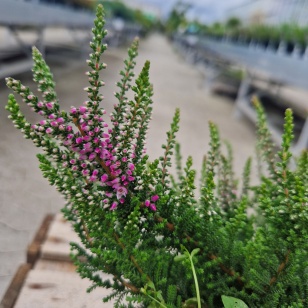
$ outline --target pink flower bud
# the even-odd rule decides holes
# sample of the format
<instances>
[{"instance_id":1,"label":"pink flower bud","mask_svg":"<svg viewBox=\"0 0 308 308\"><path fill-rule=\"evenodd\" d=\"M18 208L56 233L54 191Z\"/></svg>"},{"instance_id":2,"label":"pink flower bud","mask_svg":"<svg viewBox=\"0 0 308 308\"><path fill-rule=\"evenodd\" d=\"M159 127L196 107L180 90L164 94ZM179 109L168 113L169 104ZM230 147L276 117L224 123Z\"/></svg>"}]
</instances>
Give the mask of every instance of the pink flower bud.
<instances>
[{"instance_id":1,"label":"pink flower bud","mask_svg":"<svg viewBox=\"0 0 308 308\"><path fill-rule=\"evenodd\" d=\"M113 202L111 206L110 210L115 210L118 204L117 202Z\"/></svg>"},{"instance_id":2,"label":"pink flower bud","mask_svg":"<svg viewBox=\"0 0 308 308\"><path fill-rule=\"evenodd\" d=\"M92 174L96 176L97 174L98 176L99 171L96 169L94 169L92 173Z\"/></svg>"},{"instance_id":3,"label":"pink flower bud","mask_svg":"<svg viewBox=\"0 0 308 308\"><path fill-rule=\"evenodd\" d=\"M96 155L96 153L91 153L89 156L89 160L91 161L95 159Z\"/></svg>"},{"instance_id":4,"label":"pink flower bud","mask_svg":"<svg viewBox=\"0 0 308 308\"><path fill-rule=\"evenodd\" d=\"M87 111L87 107L83 106L79 107L79 112L82 114L86 112Z\"/></svg>"},{"instance_id":5,"label":"pink flower bud","mask_svg":"<svg viewBox=\"0 0 308 308\"><path fill-rule=\"evenodd\" d=\"M82 143L82 137L78 137L77 139L76 137L76 143L78 144Z\"/></svg>"},{"instance_id":6,"label":"pink flower bud","mask_svg":"<svg viewBox=\"0 0 308 308\"><path fill-rule=\"evenodd\" d=\"M83 171L82 169L82 174L85 176L89 174L89 170L88 169L84 169Z\"/></svg>"},{"instance_id":7,"label":"pink flower bud","mask_svg":"<svg viewBox=\"0 0 308 308\"><path fill-rule=\"evenodd\" d=\"M50 119L55 119L57 117L53 114L51 114L47 117Z\"/></svg>"},{"instance_id":8,"label":"pink flower bud","mask_svg":"<svg viewBox=\"0 0 308 308\"><path fill-rule=\"evenodd\" d=\"M154 211L158 210L157 209L155 205L156 204L150 204L150 209Z\"/></svg>"},{"instance_id":9,"label":"pink flower bud","mask_svg":"<svg viewBox=\"0 0 308 308\"><path fill-rule=\"evenodd\" d=\"M132 172L135 168L135 165L131 163L129 165L128 163L128 167Z\"/></svg>"},{"instance_id":10,"label":"pink flower bud","mask_svg":"<svg viewBox=\"0 0 308 308\"><path fill-rule=\"evenodd\" d=\"M159 198L159 196L157 195L155 195L151 197L151 201L153 202L156 202Z\"/></svg>"},{"instance_id":11,"label":"pink flower bud","mask_svg":"<svg viewBox=\"0 0 308 308\"><path fill-rule=\"evenodd\" d=\"M108 175L107 174L103 174L101 177L101 182L105 183L108 179ZM106 192L106 194L107 194L107 193Z\"/></svg>"},{"instance_id":12,"label":"pink flower bud","mask_svg":"<svg viewBox=\"0 0 308 308\"><path fill-rule=\"evenodd\" d=\"M47 102L46 104L46 108L50 110L53 109L53 105L55 105L51 102Z\"/></svg>"},{"instance_id":13,"label":"pink flower bud","mask_svg":"<svg viewBox=\"0 0 308 308\"><path fill-rule=\"evenodd\" d=\"M72 114L76 114L77 112L77 108L73 107L71 107L70 111Z\"/></svg>"}]
</instances>

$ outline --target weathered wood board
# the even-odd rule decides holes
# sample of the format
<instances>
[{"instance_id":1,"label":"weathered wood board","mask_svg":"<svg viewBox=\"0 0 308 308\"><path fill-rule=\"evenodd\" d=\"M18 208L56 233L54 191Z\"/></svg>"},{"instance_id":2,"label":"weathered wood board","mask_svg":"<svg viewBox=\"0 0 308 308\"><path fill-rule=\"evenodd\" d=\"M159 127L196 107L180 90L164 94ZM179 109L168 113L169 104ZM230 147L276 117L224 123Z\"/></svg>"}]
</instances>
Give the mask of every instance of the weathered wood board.
<instances>
[{"instance_id":1,"label":"weathered wood board","mask_svg":"<svg viewBox=\"0 0 308 308\"><path fill-rule=\"evenodd\" d=\"M80 240L77 235L72 228L70 223L64 219L62 214L57 214L53 222L50 227L45 240L41 247L41 259L50 260L57 261L55 260L66 262L70 262L70 242L80 243Z\"/></svg>"},{"instance_id":2,"label":"weathered wood board","mask_svg":"<svg viewBox=\"0 0 308 308\"><path fill-rule=\"evenodd\" d=\"M77 273L71 272L52 270L45 270L33 269L29 273L16 303L15 308L84 308L113 307L113 303L103 303L102 298L110 293L110 291L105 289L99 288L90 293L86 293L86 289L91 285L90 281L86 279L81 279Z\"/></svg>"}]
</instances>

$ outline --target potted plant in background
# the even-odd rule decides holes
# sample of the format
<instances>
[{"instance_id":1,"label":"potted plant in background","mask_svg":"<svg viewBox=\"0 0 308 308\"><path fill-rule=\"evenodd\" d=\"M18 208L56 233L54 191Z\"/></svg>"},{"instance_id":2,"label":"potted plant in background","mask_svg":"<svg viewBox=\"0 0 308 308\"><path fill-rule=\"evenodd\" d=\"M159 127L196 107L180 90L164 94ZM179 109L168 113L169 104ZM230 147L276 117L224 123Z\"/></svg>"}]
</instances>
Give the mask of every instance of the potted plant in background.
<instances>
[{"instance_id":1,"label":"potted plant in background","mask_svg":"<svg viewBox=\"0 0 308 308\"><path fill-rule=\"evenodd\" d=\"M38 157L43 174L67 199L63 212L81 239L82 245L72 244L72 257L82 278L88 277L93 283L88 292L98 287L110 288L112 293L103 300L115 299L115 307L220 307L235 307L235 303L251 307L306 307L308 295L308 192L308 155L305 151L296 161L296 170L291 170L288 166L291 159L290 146L293 136L292 111L287 109L281 148L277 154L270 139L263 110L259 103L255 101L258 116L259 156L265 164L266 170L261 169L261 184L252 188L249 183L251 160L246 162L241 187L233 176L231 147L227 146L226 154L222 148L218 129L213 123L209 124L211 140L209 152L205 155L200 180L200 197L196 198L196 175L191 157L183 164L181 158L180 145L176 143L176 134L179 128L180 111L176 110L163 150L162 156L150 163L145 151L145 141L152 110L153 88L149 80L150 63L146 62L142 70L133 83L135 62L138 51L138 41L134 41L125 60L116 95L118 102L111 116L111 125L107 125L100 90L104 83L98 74L107 66L100 59L107 47L103 41L106 34L103 7L98 6L91 44L92 51L88 64L89 87L85 88L90 100L78 107L72 107L70 112L61 111L51 72L37 49L33 48L34 78L42 95L41 100L19 81L10 78L6 80L8 87L21 96L24 102L43 118L38 124L29 123L22 114L14 96L10 95L7 107L14 125L38 146L45 150ZM168 173L174 156L177 176ZM247 208L255 208L256 215L247 215ZM112 281L101 276L102 272L113 275ZM133 91L133 99L127 99L127 90Z\"/></svg>"}]
</instances>

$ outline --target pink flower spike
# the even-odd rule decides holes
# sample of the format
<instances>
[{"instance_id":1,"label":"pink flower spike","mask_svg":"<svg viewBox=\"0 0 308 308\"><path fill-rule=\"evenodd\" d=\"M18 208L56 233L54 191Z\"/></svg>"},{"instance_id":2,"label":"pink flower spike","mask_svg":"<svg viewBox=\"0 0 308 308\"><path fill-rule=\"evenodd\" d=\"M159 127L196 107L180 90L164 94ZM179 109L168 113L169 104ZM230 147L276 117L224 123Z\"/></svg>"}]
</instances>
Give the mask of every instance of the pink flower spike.
<instances>
[{"instance_id":1,"label":"pink flower spike","mask_svg":"<svg viewBox=\"0 0 308 308\"><path fill-rule=\"evenodd\" d=\"M123 157L122 160L122 162L127 162L127 157Z\"/></svg>"},{"instance_id":2,"label":"pink flower spike","mask_svg":"<svg viewBox=\"0 0 308 308\"><path fill-rule=\"evenodd\" d=\"M150 206L150 200L146 200L144 203L145 206L148 207Z\"/></svg>"},{"instance_id":3,"label":"pink flower spike","mask_svg":"<svg viewBox=\"0 0 308 308\"><path fill-rule=\"evenodd\" d=\"M44 106L43 102L38 102L37 105L38 108L42 108Z\"/></svg>"},{"instance_id":4,"label":"pink flower spike","mask_svg":"<svg viewBox=\"0 0 308 308\"><path fill-rule=\"evenodd\" d=\"M128 176L128 181L132 182L133 181L135 180L135 177L131 176Z\"/></svg>"},{"instance_id":5,"label":"pink flower spike","mask_svg":"<svg viewBox=\"0 0 308 308\"><path fill-rule=\"evenodd\" d=\"M53 129L49 127L46 129L46 133L48 134L51 134L53 131Z\"/></svg>"},{"instance_id":6,"label":"pink flower spike","mask_svg":"<svg viewBox=\"0 0 308 308\"><path fill-rule=\"evenodd\" d=\"M115 210L118 204L117 202L113 202L110 208L110 210Z\"/></svg>"},{"instance_id":7,"label":"pink flower spike","mask_svg":"<svg viewBox=\"0 0 308 308\"><path fill-rule=\"evenodd\" d=\"M68 125L66 128L67 131L72 131L72 126Z\"/></svg>"},{"instance_id":8,"label":"pink flower spike","mask_svg":"<svg viewBox=\"0 0 308 308\"><path fill-rule=\"evenodd\" d=\"M101 177L101 182L103 182L103 183L107 181L108 179L108 175L107 174L103 174ZM106 192L106 194L107 194L107 193Z\"/></svg>"},{"instance_id":9,"label":"pink flower spike","mask_svg":"<svg viewBox=\"0 0 308 308\"><path fill-rule=\"evenodd\" d=\"M126 199L122 198L119 200L122 205L125 201L125 200Z\"/></svg>"},{"instance_id":10,"label":"pink flower spike","mask_svg":"<svg viewBox=\"0 0 308 308\"><path fill-rule=\"evenodd\" d=\"M64 123L64 119L61 117L55 120L60 124Z\"/></svg>"},{"instance_id":11,"label":"pink flower spike","mask_svg":"<svg viewBox=\"0 0 308 308\"><path fill-rule=\"evenodd\" d=\"M109 192L105 192L105 195L109 198L111 198L113 195L113 193Z\"/></svg>"},{"instance_id":12,"label":"pink flower spike","mask_svg":"<svg viewBox=\"0 0 308 308\"><path fill-rule=\"evenodd\" d=\"M151 197L151 201L153 202L156 202L159 198L159 196L157 195L155 195Z\"/></svg>"},{"instance_id":13,"label":"pink flower spike","mask_svg":"<svg viewBox=\"0 0 308 308\"><path fill-rule=\"evenodd\" d=\"M126 178L126 176L124 175L121 176L121 181L123 182Z\"/></svg>"},{"instance_id":14,"label":"pink flower spike","mask_svg":"<svg viewBox=\"0 0 308 308\"><path fill-rule=\"evenodd\" d=\"M76 160L75 159L71 159L70 162L70 163L74 165L75 163L76 165Z\"/></svg>"},{"instance_id":15,"label":"pink flower spike","mask_svg":"<svg viewBox=\"0 0 308 308\"><path fill-rule=\"evenodd\" d=\"M42 120L38 123L41 125L46 125L47 122L44 120Z\"/></svg>"},{"instance_id":16,"label":"pink flower spike","mask_svg":"<svg viewBox=\"0 0 308 308\"><path fill-rule=\"evenodd\" d=\"M155 205L156 204L150 204L150 209L154 211L158 210L157 209Z\"/></svg>"}]
</instances>

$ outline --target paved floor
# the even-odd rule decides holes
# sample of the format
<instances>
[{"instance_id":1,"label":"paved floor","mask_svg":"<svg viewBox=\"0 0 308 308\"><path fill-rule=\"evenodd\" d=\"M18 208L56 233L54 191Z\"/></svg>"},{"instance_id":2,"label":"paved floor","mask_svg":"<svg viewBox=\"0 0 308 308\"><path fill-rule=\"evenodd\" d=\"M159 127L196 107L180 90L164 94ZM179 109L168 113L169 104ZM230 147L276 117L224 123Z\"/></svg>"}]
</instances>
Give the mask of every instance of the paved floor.
<instances>
[{"instance_id":1,"label":"paved floor","mask_svg":"<svg viewBox=\"0 0 308 308\"><path fill-rule=\"evenodd\" d=\"M165 142L167 131L174 112L178 106L181 110L181 128L177 138L181 142L184 159L190 154L194 158L196 169L200 169L203 154L208 150L208 121L211 120L219 125L222 138L230 141L234 148L236 173L241 174L245 159L253 154L255 142L254 128L245 119L235 120L232 115L233 111L233 104L231 100L206 93L203 84L203 80L197 69L184 62L165 38L155 33L141 43L137 69L138 73L146 59L151 60L151 71L150 76L154 86L154 111L148 139L148 151L152 160L162 154L161 144ZM58 212L63 205L64 201L42 176L35 155L38 151L30 141L23 139L21 133L15 129L10 121L4 108L9 91L5 88L3 79L0 83L0 224L0 299L19 263L25 261L25 251L28 244L46 212ZM71 58L66 61L61 60L50 63L56 79L58 95L62 104L62 109L68 110L71 105L79 106L86 98L83 88L87 85L87 80L85 75L86 67L82 58ZM110 112L115 101L113 94L115 90L115 83L119 78L118 72L122 67L122 59L125 54L125 49L111 49L105 57L108 67L103 76L107 86L102 90L105 97L103 105ZM29 72L15 77L35 89ZM23 106L28 119L32 121L37 121L38 117Z\"/></svg>"}]
</instances>

